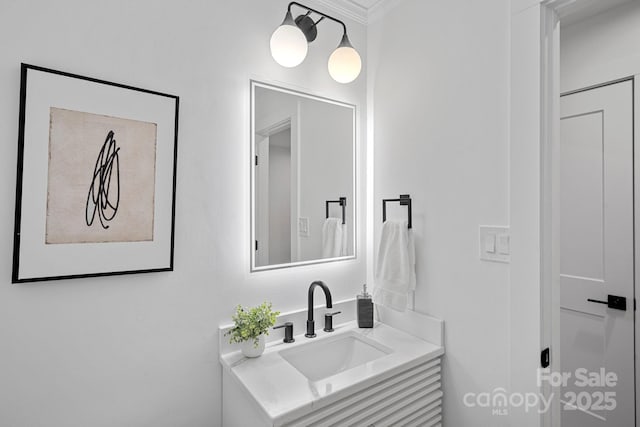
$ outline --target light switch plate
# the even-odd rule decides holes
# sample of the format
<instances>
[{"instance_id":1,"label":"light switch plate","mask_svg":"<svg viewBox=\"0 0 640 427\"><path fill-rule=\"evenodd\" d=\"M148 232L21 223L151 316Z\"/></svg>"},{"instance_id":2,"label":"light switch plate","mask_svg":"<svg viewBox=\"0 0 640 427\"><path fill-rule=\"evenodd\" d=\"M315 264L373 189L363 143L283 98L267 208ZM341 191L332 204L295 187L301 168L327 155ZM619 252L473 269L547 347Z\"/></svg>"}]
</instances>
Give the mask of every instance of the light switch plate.
<instances>
[{"instance_id":1,"label":"light switch plate","mask_svg":"<svg viewBox=\"0 0 640 427\"><path fill-rule=\"evenodd\" d=\"M309 218L303 217L299 217L298 220L298 235L301 237L308 237L309 235Z\"/></svg>"},{"instance_id":2,"label":"light switch plate","mask_svg":"<svg viewBox=\"0 0 640 427\"><path fill-rule=\"evenodd\" d=\"M510 236L507 234L498 234L497 239L497 249L498 253L506 255L510 255Z\"/></svg>"},{"instance_id":3,"label":"light switch plate","mask_svg":"<svg viewBox=\"0 0 640 427\"><path fill-rule=\"evenodd\" d=\"M481 226L479 228L479 256L481 260L508 263L510 262L510 232L509 227L503 226Z\"/></svg>"},{"instance_id":4,"label":"light switch plate","mask_svg":"<svg viewBox=\"0 0 640 427\"><path fill-rule=\"evenodd\" d=\"M493 254L496 252L496 236L492 234L486 234L483 239L482 242L484 246L484 252L490 253Z\"/></svg>"}]
</instances>

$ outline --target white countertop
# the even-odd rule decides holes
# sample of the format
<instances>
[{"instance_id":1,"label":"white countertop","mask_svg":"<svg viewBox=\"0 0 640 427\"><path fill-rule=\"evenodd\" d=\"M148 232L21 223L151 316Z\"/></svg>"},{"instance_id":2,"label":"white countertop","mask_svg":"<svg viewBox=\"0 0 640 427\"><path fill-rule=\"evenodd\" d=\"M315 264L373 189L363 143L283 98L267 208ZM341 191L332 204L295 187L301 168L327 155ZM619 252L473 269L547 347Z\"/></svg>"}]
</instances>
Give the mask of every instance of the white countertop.
<instances>
[{"instance_id":1,"label":"white countertop","mask_svg":"<svg viewBox=\"0 0 640 427\"><path fill-rule=\"evenodd\" d=\"M399 330L378 322L371 329L358 329L356 322L350 322L335 327L335 331L330 334L317 327L317 338L307 338L302 334L295 337L296 343L286 344L281 341L269 343L263 355L254 359L246 358L238 351L219 355L221 364L262 409L265 415L276 425L328 404L406 369L442 355L444 351L443 347L422 340ZM279 353L282 350L294 348L310 342L316 342L351 331L364 336L392 349L392 353L362 365L317 381L311 381L285 360Z\"/></svg>"}]
</instances>

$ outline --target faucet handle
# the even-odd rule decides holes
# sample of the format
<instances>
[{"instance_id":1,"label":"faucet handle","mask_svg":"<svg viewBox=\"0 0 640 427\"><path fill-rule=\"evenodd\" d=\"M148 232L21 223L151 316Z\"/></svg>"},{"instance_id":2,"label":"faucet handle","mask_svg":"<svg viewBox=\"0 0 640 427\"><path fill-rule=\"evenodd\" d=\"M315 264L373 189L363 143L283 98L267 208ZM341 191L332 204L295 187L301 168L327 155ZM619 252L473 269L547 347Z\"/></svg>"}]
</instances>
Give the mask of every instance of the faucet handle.
<instances>
[{"instance_id":1,"label":"faucet handle","mask_svg":"<svg viewBox=\"0 0 640 427\"><path fill-rule=\"evenodd\" d=\"M286 322L286 323L273 327L274 331L276 329L285 328L285 336L283 340L284 343L291 343L295 341L293 337L293 323L291 322Z\"/></svg>"},{"instance_id":2,"label":"faucet handle","mask_svg":"<svg viewBox=\"0 0 640 427\"><path fill-rule=\"evenodd\" d=\"M336 311L338 312L329 313L325 313L325 326L323 330L326 332L332 332L334 331L333 326L333 316L341 313L341 311Z\"/></svg>"}]
</instances>

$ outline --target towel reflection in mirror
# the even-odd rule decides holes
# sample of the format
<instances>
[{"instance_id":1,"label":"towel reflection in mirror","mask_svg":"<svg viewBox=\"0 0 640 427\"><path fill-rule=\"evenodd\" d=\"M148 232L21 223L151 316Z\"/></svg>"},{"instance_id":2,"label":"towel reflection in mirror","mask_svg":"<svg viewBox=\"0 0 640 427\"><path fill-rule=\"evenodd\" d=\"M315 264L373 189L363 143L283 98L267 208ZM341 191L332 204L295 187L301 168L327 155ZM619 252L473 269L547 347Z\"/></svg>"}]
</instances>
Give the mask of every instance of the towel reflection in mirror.
<instances>
[{"instance_id":1,"label":"towel reflection in mirror","mask_svg":"<svg viewBox=\"0 0 640 427\"><path fill-rule=\"evenodd\" d=\"M325 220L322 231L322 243L323 241L322 257L325 258L339 257L347 255L347 233L346 224L342 224L342 219L330 217Z\"/></svg>"}]
</instances>

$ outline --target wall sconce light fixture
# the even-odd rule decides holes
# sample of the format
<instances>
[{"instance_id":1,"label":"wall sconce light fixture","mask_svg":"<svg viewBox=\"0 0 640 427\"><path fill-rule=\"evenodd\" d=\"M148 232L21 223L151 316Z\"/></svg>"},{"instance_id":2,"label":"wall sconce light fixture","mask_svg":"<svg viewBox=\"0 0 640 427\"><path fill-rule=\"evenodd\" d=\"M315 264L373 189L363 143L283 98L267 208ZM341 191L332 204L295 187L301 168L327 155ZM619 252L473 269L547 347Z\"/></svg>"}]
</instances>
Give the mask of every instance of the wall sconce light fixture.
<instances>
[{"instance_id":1,"label":"wall sconce light fixture","mask_svg":"<svg viewBox=\"0 0 640 427\"><path fill-rule=\"evenodd\" d=\"M284 21L273 33L270 42L271 54L276 62L285 67L294 67L298 65L305 59L308 49L308 43L315 41L317 34L317 24L326 18L340 24L343 29L343 36L338 46L329 57L328 66L329 73L334 80L340 83L349 83L355 80L360 73L362 65L360 56L351 44L347 35L346 25L342 21L296 2L291 2L288 6ZM297 16L294 21L291 10L294 5L306 10L305 14ZM315 23L311 15L313 13L321 16Z\"/></svg>"}]
</instances>

